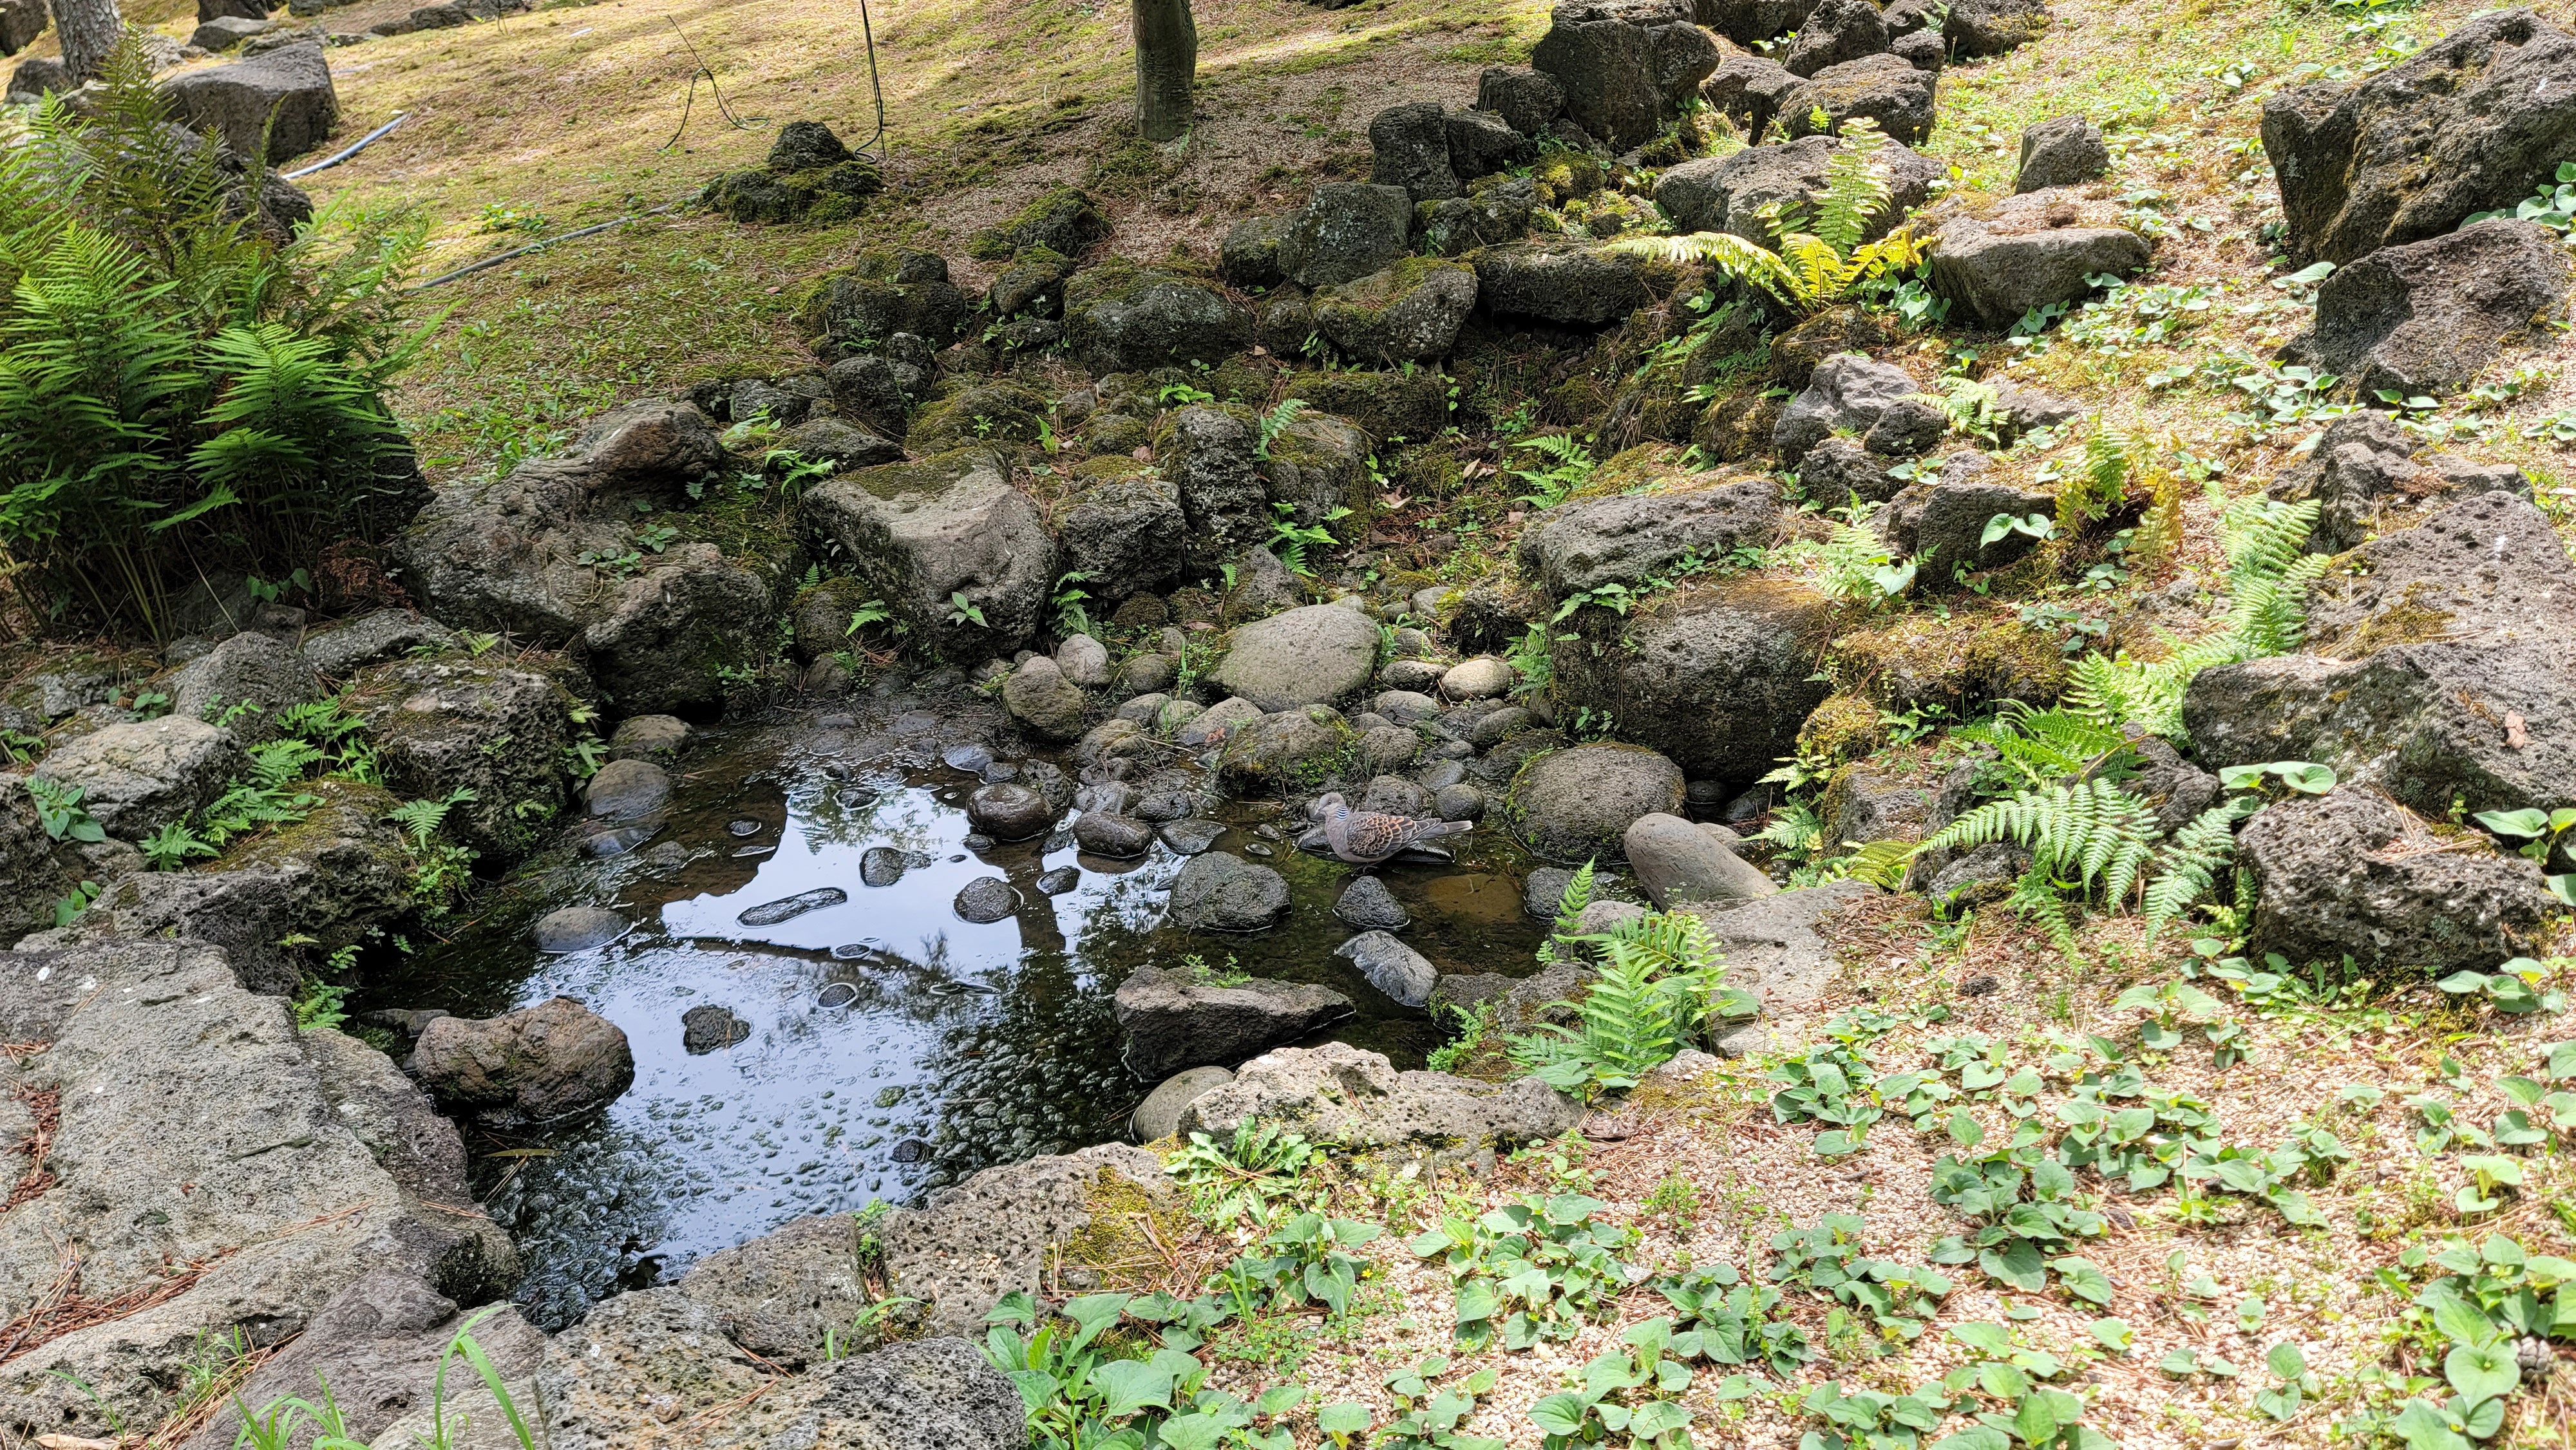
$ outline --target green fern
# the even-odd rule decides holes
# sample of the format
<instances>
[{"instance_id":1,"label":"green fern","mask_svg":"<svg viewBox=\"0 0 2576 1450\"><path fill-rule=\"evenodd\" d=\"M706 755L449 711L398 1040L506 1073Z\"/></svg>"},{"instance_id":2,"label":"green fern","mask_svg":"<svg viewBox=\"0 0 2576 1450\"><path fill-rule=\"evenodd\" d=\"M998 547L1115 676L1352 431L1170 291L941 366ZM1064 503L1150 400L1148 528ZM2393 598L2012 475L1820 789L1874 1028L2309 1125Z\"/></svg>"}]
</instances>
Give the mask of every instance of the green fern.
<instances>
[{"instance_id":1,"label":"green fern","mask_svg":"<svg viewBox=\"0 0 2576 1450\"><path fill-rule=\"evenodd\" d=\"M2072 536L2089 523L2102 520L2125 495L2136 460L2138 444L2104 423L2086 439L2083 469L2074 482L2062 488L2058 496L2056 520L2059 534Z\"/></svg>"},{"instance_id":2,"label":"green fern","mask_svg":"<svg viewBox=\"0 0 2576 1450\"><path fill-rule=\"evenodd\" d=\"M2131 745L2117 726L2061 708L2038 710L2019 700L2007 700L1991 720L1954 728L1951 738L1989 745L1998 752L1998 770L2021 786L2044 787L2070 776L2084 774Z\"/></svg>"},{"instance_id":3,"label":"green fern","mask_svg":"<svg viewBox=\"0 0 2576 1450\"><path fill-rule=\"evenodd\" d=\"M1711 1018L1750 1016L1759 1006L1751 994L1723 986L1724 967L1703 920L1689 913L1654 913L1625 921L1605 936L1603 962L1581 1003L1569 1003L1579 1018L1575 1028L1546 1024L1509 1042L1510 1056L1555 1087L1589 1093L1602 1088L1626 1089L1688 1045Z\"/></svg>"},{"instance_id":4,"label":"green fern","mask_svg":"<svg viewBox=\"0 0 2576 1450\"><path fill-rule=\"evenodd\" d=\"M2304 553L2304 541L2313 530L2319 507L2315 499L2285 505L2254 496L2228 507L2221 520L2229 558L2229 613L2220 628L2187 643L2168 640L2170 653L2162 660L2141 661L2124 651L2109 659L2094 651L2071 667L2065 702L2076 712L2108 724L2133 724L2178 741L2185 738L2181 707L2191 680L2207 668L2271 656L2299 648L2305 636L2307 590L2325 569L2325 558Z\"/></svg>"},{"instance_id":5,"label":"green fern","mask_svg":"<svg viewBox=\"0 0 2576 1450\"><path fill-rule=\"evenodd\" d=\"M1574 945L1579 935L1579 919L1593 900L1597 858L1588 860L1576 870L1561 894L1549 939L1541 944L1537 957L1542 963L1578 959L1581 951Z\"/></svg>"},{"instance_id":6,"label":"green fern","mask_svg":"<svg viewBox=\"0 0 2576 1450\"><path fill-rule=\"evenodd\" d=\"M2115 905L2127 898L2152 860L2157 831L2153 811L2106 779L2030 790L1975 808L1922 844L1920 851L1963 849L2008 839L2033 852L2032 872L2085 896L2095 894Z\"/></svg>"},{"instance_id":7,"label":"green fern","mask_svg":"<svg viewBox=\"0 0 2576 1450\"><path fill-rule=\"evenodd\" d=\"M1255 458L1269 460L1271 446L1276 440L1309 405L1303 400L1289 397L1258 419Z\"/></svg>"},{"instance_id":8,"label":"green fern","mask_svg":"<svg viewBox=\"0 0 2576 1450\"><path fill-rule=\"evenodd\" d=\"M426 845L443 826L447 817L455 806L477 800L476 792L469 788L458 788L441 800L409 800L386 814L386 819L404 830L416 847Z\"/></svg>"},{"instance_id":9,"label":"green fern","mask_svg":"<svg viewBox=\"0 0 2576 1450\"><path fill-rule=\"evenodd\" d=\"M2260 795L2239 795L2212 805L2174 833L2157 854L2158 875L2146 887L2143 904L2149 944L2163 926L2182 918L2191 906L2215 890L2217 873L2234 859L2234 826L2263 806Z\"/></svg>"}]
</instances>

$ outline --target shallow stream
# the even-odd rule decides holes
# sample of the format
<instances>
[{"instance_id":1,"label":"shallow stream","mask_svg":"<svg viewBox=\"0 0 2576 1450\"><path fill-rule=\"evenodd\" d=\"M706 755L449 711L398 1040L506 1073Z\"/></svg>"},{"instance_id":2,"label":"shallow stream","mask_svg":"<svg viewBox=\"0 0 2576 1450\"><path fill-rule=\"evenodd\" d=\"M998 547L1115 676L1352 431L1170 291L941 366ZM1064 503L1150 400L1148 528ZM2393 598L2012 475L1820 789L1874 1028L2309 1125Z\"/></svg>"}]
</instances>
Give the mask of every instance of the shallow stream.
<instances>
[{"instance_id":1,"label":"shallow stream","mask_svg":"<svg viewBox=\"0 0 2576 1450\"><path fill-rule=\"evenodd\" d=\"M528 1258L522 1305L548 1327L573 1321L600 1295L670 1278L690 1261L806 1214L909 1201L983 1167L1124 1137L1129 1113L1153 1085L1128 1073L1110 1003L1118 982L1139 963L1176 965L1191 957L1265 977L1330 985L1354 999L1357 1014L1325 1032L1416 1068L1442 1035L1429 1014L1383 997L1332 949L1353 934L1330 911L1354 868L1298 852L1278 802L1222 802L1211 814L1229 828L1213 848L1265 861L1289 880L1292 910L1282 926L1254 935L1195 935L1161 926L1166 892L1185 859L1159 843L1145 859L1118 863L1078 852L1062 836L969 849L965 799L986 774L950 768L928 737L896 745L797 728L746 728L692 748L673 808L652 836L619 855L524 871L474 923L370 979L356 1007L436 1008L479 1017L569 994L627 1033L638 1065L635 1085L598 1120L535 1140L503 1140L468 1127L478 1190ZM1458 839L1454 865L1384 867L1382 876L1415 921L1399 935L1445 972L1528 972L1540 930L1520 909L1528 859L1497 826ZM528 924L543 911L569 904L611 905L636 925L623 939L588 951L546 957L531 945ZM953 901L971 879L1004 876L1021 898L1016 914L982 926L960 918ZM683 1044L683 1012L719 1006L746 1024L739 1042L692 1054ZM861 855L881 845L907 853L911 866L890 886L863 884ZM811 894L824 903L787 915L780 903Z\"/></svg>"}]
</instances>

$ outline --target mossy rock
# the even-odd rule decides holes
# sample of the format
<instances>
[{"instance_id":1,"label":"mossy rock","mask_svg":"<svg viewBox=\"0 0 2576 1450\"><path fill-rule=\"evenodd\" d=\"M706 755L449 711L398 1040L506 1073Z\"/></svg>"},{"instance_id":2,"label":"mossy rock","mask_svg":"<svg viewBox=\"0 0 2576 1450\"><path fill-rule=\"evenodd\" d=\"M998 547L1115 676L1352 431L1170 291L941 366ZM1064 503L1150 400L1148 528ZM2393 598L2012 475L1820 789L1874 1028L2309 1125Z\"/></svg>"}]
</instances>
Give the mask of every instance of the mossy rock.
<instances>
[{"instance_id":1,"label":"mossy rock","mask_svg":"<svg viewBox=\"0 0 2576 1450\"><path fill-rule=\"evenodd\" d=\"M1887 742L1888 731L1876 706L1863 696L1851 693L1837 693L1829 697L1808 716L1797 737L1797 753L1802 759L1831 761L1838 764L1866 757Z\"/></svg>"},{"instance_id":2,"label":"mossy rock","mask_svg":"<svg viewBox=\"0 0 2576 1450\"><path fill-rule=\"evenodd\" d=\"M1355 371L1297 373L1289 381L1285 393L1320 411L1348 419L1381 445L1398 438L1424 442L1438 435L1448 424L1447 382L1438 372L1421 369L1412 373Z\"/></svg>"},{"instance_id":3,"label":"mossy rock","mask_svg":"<svg viewBox=\"0 0 2576 1450\"><path fill-rule=\"evenodd\" d=\"M1691 440L1707 459L1717 462L1740 462L1767 457L1771 449L1771 436L1788 400L1766 396L1758 387L1748 387L1710 403L1699 415L1692 427Z\"/></svg>"},{"instance_id":4,"label":"mossy rock","mask_svg":"<svg viewBox=\"0 0 2576 1450\"><path fill-rule=\"evenodd\" d=\"M1050 404L1045 399L1027 389L1008 382L976 379L942 385L916 416L906 438L907 448L920 455L955 447L997 443L1037 443L1042 435Z\"/></svg>"},{"instance_id":5,"label":"mossy rock","mask_svg":"<svg viewBox=\"0 0 2576 1450\"><path fill-rule=\"evenodd\" d=\"M1568 148L1551 147L1543 151L1530 173L1540 205L1554 207L1572 199L1592 195L1608 183L1607 172L1600 162L1588 153Z\"/></svg>"},{"instance_id":6,"label":"mossy rock","mask_svg":"<svg viewBox=\"0 0 2576 1450\"><path fill-rule=\"evenodd\" d=\"M1911 613L1872 623L1837 637L1824 658L1829 669L1876 708L1895 713L1938 705L1959 720L1979 705L2012 698L2043 706L2056 698L2069 678L2066 658L2055 636L2026 627L2012 612L1956 612L1949 618Z\"/></svg>"},{"instance_id":7,"label":"mossy rock","mask_svg":"<svg viewBox=\"0 0 2576 1450\"><path fill-rule=\"evenodd\" d=\"M1575 496L1585 498L1615 496L1639 491L1678 481L1694 471L1683 463L1686 449L1659 441L1640 444L1623 450L1601 463Z\"/></svg>"},{"instance_id":8,"label":"mossy rock","mask_svg":"<svg viewBox=\"0 0 2576 1450\"><path fill-rule=\"evenodd\" d=\"M807 663L851 646L850 619L864 606L876 601L874 592L860 580L833 576L798 590L787 613L792 631L792 650L797 661Z\"/></svg>"},{"instance_id":9,"label":"mossy rock","mask_svg":"<svg viewBox=\"0 0 2576 1450\"><path fill-rule=\"evenodd\" d=\"M1355 737L1338 712L1324 706L1312 706L1263 716L1235 728L1227 737L1219 770L1229 778L1280 788L1312 787L1331 775L1346 773L1357 757Z\"/></svg>"},{"instance_id":10,"label":"mossy rock","mask_svg":"<svg viewBox=\"0 0 2576 1450\"><path fill-rule=\"evenodd\" d=\"M1338 508L1346 513L1329 524L1336 536L1347 541L1365 537L1376 504L1369 466L1369 439L1359 428L1337 417L1307 409L1295 415L1272 439L1261 469L1271 501L1294 504L1296 521L1309 525L1327 522Z\"/></svg>"},{"instance_id":11,"label":"mossy rock","mask_svg":"<svg viewBox=\"0 0 2576 1450\"><path fill-rule=\"evenodd\" d=\"M700 201L739 223L778 223L843 220L858 213L860 202L882 190L882 176L873 164L860 160L786 173L761 169L727 173L712 180L701 194Z\"/></svg>"},{"instance_id":12,"label":"mossy rock","mask_svg":"<svg viewBox=\"0 0 2576 1450\"><path fill-rule=\"evenodd\" d=\"M1078 257L1109 233L1109 225L1085 192L1067 185L1045 193L1007 221L976 233L968 244L968 254L980 261L1002 261L1024 248L1043 247L1067 257Z\"/></svg>"},{"instance_id":13,"label":"mossy rock","mask_svg":"<svg viewBox=\"0 0 2576 1450\"><path fill-rule=\"evenodd\" d=\"M1145 268L1123 258L1113 258L1070 278L1065 290L1065 325L1067 350L1094 373L1131 371L1196 362L1213 364L1240 353L1250 345L1253 318L1210 280L1168 267Z\"/></svg>"},{"instance_id":14,"label":"mossy rock","mask_svg":"<svg viewBox=\"0 0 2576 1450\"><path fill-rule=\"evenodd\" d=\"M795 298L793 311L801 335L826 354L869 351L899 331L920 336L937 349L953 342L972 311L973 301L946 279L945 264L929 254L899 254L876 250L862 253L857 262L816 279ZM898 280L909 274L918 280Z\"/></svg>"}]
</instances>

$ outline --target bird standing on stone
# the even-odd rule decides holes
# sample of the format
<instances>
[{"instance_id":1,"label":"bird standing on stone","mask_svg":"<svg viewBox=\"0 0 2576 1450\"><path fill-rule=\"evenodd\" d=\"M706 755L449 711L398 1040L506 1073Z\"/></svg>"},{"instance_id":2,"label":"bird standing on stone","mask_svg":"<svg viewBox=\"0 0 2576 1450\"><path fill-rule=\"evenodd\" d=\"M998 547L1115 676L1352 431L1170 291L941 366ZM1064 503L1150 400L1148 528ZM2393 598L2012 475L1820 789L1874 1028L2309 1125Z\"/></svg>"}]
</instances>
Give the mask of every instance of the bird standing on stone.
<instances>
[{"instance_id":1,"label":"bird standing on stone","mask_svg":"<svg viewBox=\"0 0 2576 1450\"><path fill-rule=\"evenodd\" d=\"M1376 865L1423 841L1469 831L1473 823L1464 821L1444 821L1353 810L1340 793L1327 793L1316 802L1325 836L1336 858L1360 865Z\"/></svg>"}]
</instances>

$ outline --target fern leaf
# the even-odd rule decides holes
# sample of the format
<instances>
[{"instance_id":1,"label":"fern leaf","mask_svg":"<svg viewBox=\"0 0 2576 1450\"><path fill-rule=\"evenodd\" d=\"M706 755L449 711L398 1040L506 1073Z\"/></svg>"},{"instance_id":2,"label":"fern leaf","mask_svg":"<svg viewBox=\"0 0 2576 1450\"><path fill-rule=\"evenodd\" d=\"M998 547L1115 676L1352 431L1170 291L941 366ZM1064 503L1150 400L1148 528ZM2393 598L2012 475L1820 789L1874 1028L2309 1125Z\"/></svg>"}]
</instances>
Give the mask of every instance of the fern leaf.
<instances>
[{"instance_id":1,"label":"fern leaf","mask_svg":"<svg viewBox=\"0 0 2576 1450\"><path fill-rule=\"evenodd\" d=\"M1779 254L1728 233L1699 232L1681 236L1629 238L1608 244L1611 252L1684 265L1712 264L1731 276L1753 282L1783 302L1800 307L1811 305L1808 296L1800 291L1800 277Z\"/></svg>"},{"instance_id":2,"label":"fern leaf","mask_svg":"<svg viewBox=\"0 0 2576 1450\"><path fill-rule=\"evenodd\" d=\"M2260 807L2260 800L2252 796L2237 796L2209 807L2179 829L2157 854L2158 873L2145 889L2143 905L2149 945L2164 926L2182 917L2192 904L2214 891L2218 872L2233 859L2235 825Z\"/></svg>"}]
</instances>

